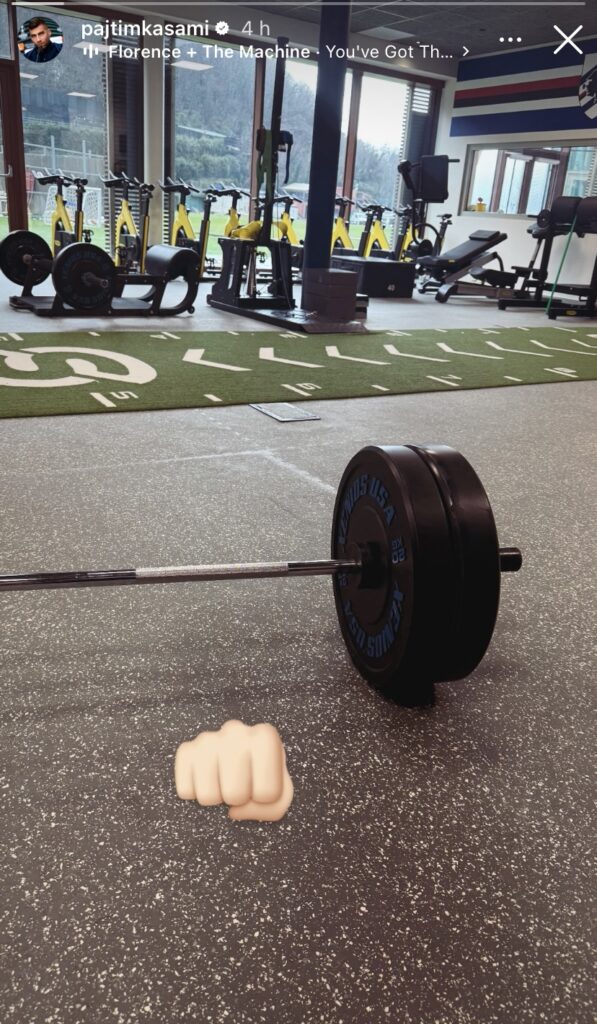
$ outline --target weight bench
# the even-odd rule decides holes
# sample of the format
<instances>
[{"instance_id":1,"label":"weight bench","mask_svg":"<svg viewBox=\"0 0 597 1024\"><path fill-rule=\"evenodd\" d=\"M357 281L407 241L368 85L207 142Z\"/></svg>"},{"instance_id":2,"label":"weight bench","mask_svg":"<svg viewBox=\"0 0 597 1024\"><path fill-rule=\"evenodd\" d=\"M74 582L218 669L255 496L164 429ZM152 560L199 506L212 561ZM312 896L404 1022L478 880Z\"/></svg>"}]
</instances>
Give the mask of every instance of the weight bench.
<instances>
[{"instance_id":1,"label":"weight bench","mask_svg":"<svg viewBox=\"0 0 597 1024\"><path fill-rule=\"evenodd\" d=\"M471 234L468 240L441 255L421 257L417 263L424 273L417 287L420 292L436 291L436 301L445 302L454 294L484 294L494 298L499 287L508 287L515 275L504 272L503 263L498 254L490 250L508 238L504 232L479 230ZM498 285L489 285L482 282L466 282L460 285L461 278L476 272L487 263L493 260L498 260L500 270L495 272L504 280Z\"/></svg>"}]
</instances>

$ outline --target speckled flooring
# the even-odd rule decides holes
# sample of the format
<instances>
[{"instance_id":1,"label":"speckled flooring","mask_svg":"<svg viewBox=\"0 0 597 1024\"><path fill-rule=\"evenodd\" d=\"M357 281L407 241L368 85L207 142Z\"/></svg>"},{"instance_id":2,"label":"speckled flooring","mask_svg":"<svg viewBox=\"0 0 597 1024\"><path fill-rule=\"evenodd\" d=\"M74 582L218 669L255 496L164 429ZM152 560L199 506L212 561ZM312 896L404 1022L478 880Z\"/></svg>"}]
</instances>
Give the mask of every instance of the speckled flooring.
<instances>
[{"instance_id":1,"label":"speckled flooring","mask_svg":"<svg viewBox=\"0 0 597 1024\"><path fill-rule=\"evenodd\" d=\"M307 579L1 595L0 836L0 1020L5 1024L168 1024L185 1020L218 1024L540 1024L593 1024L594 1014L589 923L592 893L591 683L593 674L595 384L570 384L313 403L322 421L281 425L248 408L1 421L2 572L254 559L327 557L335 487L350 456L368 442L445 441L460 449L476 468L492 500L502 543L522 546L524 571L505 580L496 636L482 664L467 681L439 686L436 707L422 711L397 708L366 687L347 658L337 626L329 580ZM206 809L176 799L172 768L177 744L232 717L275 723L284 740L296 798L280 824L231 823L222 807Z\"/></svg>"}]
</instances>

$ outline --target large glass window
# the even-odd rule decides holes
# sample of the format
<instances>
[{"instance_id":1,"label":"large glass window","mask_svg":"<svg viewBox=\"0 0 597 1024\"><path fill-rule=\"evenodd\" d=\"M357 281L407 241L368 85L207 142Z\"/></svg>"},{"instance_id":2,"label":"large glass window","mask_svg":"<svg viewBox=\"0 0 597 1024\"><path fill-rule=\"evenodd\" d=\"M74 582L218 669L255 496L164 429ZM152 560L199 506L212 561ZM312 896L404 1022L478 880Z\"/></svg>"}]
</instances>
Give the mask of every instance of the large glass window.
<instances>
[{"instance_id":1,"label":"large glass window","mask_svg":"<svg viewBox=\"0 0 597 1024\"><path fill-rule=\"evenodd\" d=\"M58 10L52 17L58 24L63 43L59 56L48 62L37 62L20 55L20 67L27 180L26 184L30 227L49 239L54 187L41 187L35 178L34 171L60 169L88 179L89 183L85 204L86 225L94 231L94 242L104 245L104 198L101 177L107 172L106 58L102 46L96 56L90 57L85 53L82 32L83 19ZM19 26L25 26L29 20L40 15L36 9L20 7L16 9ZM19 34L19 46L25 46L28 34L26 29ZM75 198L69 191L66 198L71 201Z\"/></svg>"},{"instance_id":2,"label":"large glass window","mask_svg":"<svg viewBox=\"0 0 597 1024\"><path fill-rule=\"evenodd\" d=\"M174 178L179 177L203 190L217 184L234 185L245 192L250 189L251 161L253 149L253 111L255 60L241 56L238 50L232 58L205 59L202 48L194 41L178 40L177 45L183 52L182 57L171 64L174 130L172 166ZM209 256L220 256L216 237L223 234L230 200L225 198L212 205L211 216ZM198 234L202 215L202 203L200 197L191 196L188 202L191 222ZM245 224L249 203L244 195L238 207Z\"/></svg>"},{"instance_id":3,"label":"large glass window","mask_svg":"<svg viewBox=\"0 0 597 1024\"><path fill-rule=\"evenodd\" d=\"M359 114L353 197L361 206L373 203L394 209L397 195L397 167L403 153L409 107L410 87L408 83L375 75L363 76ZM353 210L351 218L351 236L356 244L366 215L357 206ZM395 218L388 215L386 233L391 243Z\"/></svg>"},{"instance_id":4,"label":"large glass window","mask_svg":"<svg viewBox=\"0 0 597 1024\"><path fill-rule=\"evenodd\" d=\"M555 147L547 144L543 147L517 146L481 148L473 147L468 154L468 185L464 209L471 211L497 213L504 215L522 215L535 216L544 208L551 206L553 199L560 195L588 196L597 194L597 146Z\"/></svg>"},{"instance_id":5,"label":"large glass window","mask_svg":"<svg viewBox=\"0 0 597 1024\"><path fill-rule=\"evenodd\" d=\"M283 185L285 174L285 154L280 154L279 171L279 188L296 197L292 210L295 230L299 239L304 239L306 227L314 111L317 82L317 63L309 60L287 60L285 76L282 128L293 134L293 146L290 163L290 177L287 185ZM342 118L342 132L338 166L337 190L341 192L343 183L352 79L352 71L346 71ZM270 126L275 65L273 61L267 64L264 104L264 124Z\"/></svg>"},{"instance_id":6,"label":"large glass window","mask_svg":"<svg viewBox=\"0 0 597 1024\"><path fill-rule=\"evenodd\" d=\"M9 8L7 0L0 0L0 58L10 58L11 54L11 50L9 30Z\"/></svg>"}]
</instances>

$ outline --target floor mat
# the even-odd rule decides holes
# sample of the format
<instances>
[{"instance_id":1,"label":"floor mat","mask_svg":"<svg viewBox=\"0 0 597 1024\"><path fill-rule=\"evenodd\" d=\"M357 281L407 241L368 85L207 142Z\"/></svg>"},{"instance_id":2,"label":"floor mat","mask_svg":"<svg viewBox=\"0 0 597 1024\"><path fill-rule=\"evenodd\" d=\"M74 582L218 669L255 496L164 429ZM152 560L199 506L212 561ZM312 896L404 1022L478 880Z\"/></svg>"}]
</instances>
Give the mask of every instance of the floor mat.
<instances>
[{"instance_id":1,"label":"floor mat","mask_svg":"<svg viewBox=\"0 0 597 1024\"><path fill-rule=\"evenodd\" d=\"M178 335L175 331L144 331L66 332L57 337L41 333L0 335L0 417L11 417L129 411L257 403L374 396L441 390L454 390L593 379L597 377L597 328L588 326L461 330L389 331L364 336L324 335L307 337L291 332L215 332Z\"/></svg>"}]
</instances>

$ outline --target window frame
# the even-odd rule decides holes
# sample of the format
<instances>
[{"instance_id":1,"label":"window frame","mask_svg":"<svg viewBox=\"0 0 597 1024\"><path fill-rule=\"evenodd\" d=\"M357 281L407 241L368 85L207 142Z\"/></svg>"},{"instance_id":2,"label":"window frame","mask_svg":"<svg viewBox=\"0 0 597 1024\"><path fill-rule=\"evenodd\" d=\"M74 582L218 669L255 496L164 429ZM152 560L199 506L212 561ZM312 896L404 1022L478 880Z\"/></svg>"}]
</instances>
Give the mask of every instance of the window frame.
<instances>
[{"instance_id":1,"label":"window frame","mask_svg":"<svg viewBox=\"0 0 597 1024\"><path fill-rule=\"evenodd\" d=\"M578 148L597 151L597 139L575 139L563 140L555 151L555 140L516 141L499 139L481 143L468 143L464 159L465 166L459 200L458 212L459 216L479 218L479 213L466 207L471 203L470 191L472 186L476 153L488 150L498 150L498 158L489 205L494 205L494 200L499 198L503 184L505 168L508 156L518 152L531 157L527 162L520 194L519 206L528 203L532 174L537 161L533 153L558 155L560 159L550 187L547 204L550 208L553 199L562 194L568 170L568 164L571 151ZM537 215L522 212L510 213L503 211L492 211L488 209L482 215L491 218L504 218L527 221Z\"/></svg>"}]
</instances>

